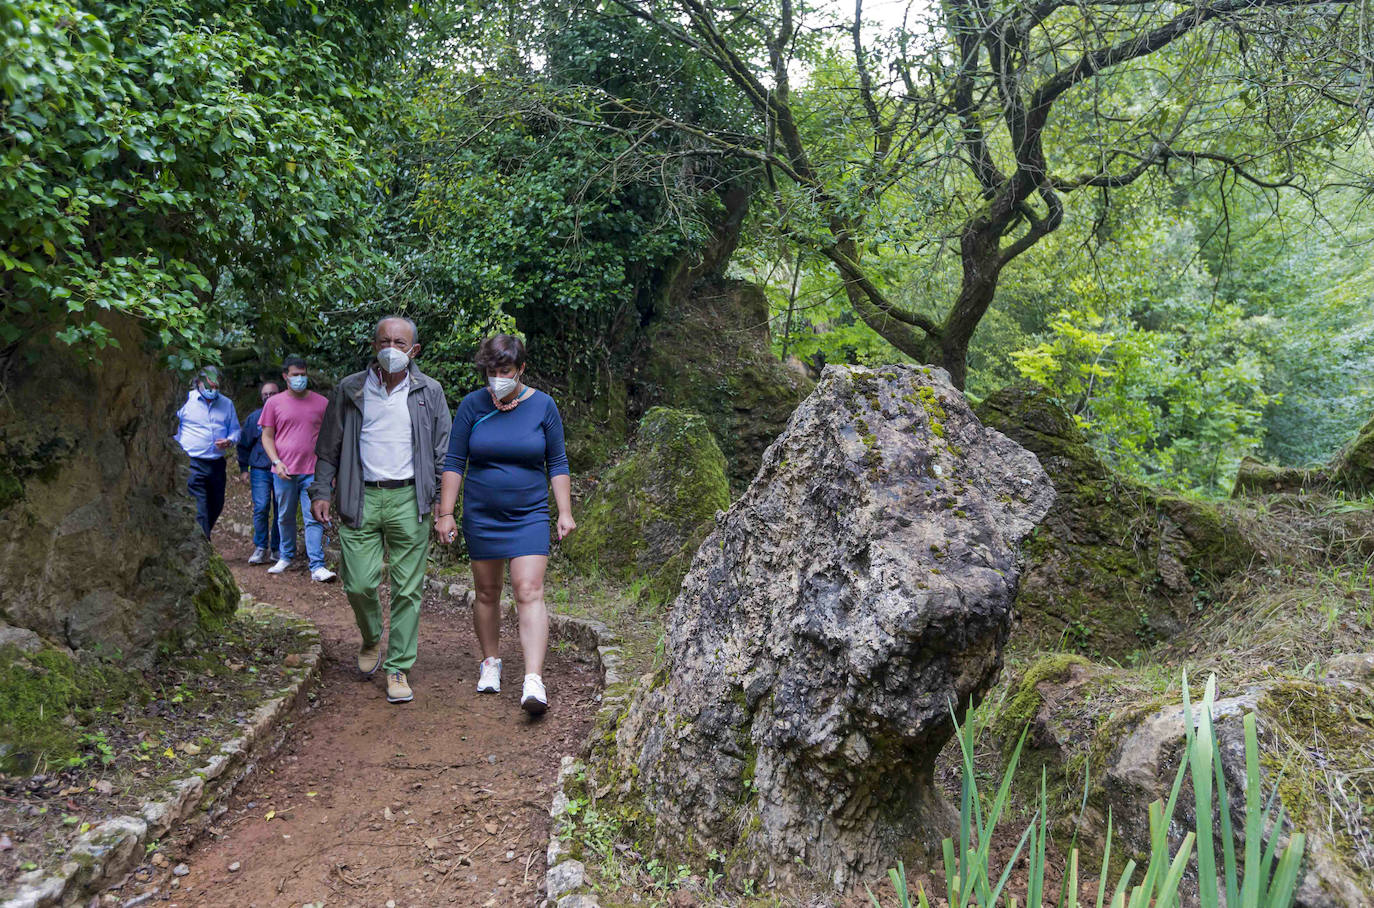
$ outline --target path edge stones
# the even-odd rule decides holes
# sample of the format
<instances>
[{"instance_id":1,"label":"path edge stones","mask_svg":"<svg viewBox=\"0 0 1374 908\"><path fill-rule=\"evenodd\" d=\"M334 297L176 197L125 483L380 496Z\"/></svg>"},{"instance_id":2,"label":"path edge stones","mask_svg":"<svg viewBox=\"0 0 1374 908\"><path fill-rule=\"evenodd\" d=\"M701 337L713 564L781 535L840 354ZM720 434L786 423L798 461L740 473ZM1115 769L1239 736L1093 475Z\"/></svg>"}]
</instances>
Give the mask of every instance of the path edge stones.
<instances>
[{"instance_id":1,"label":"path edge stones","mask_svg":"<svg viewBox=\"0 0 1374 908\"><path fill-rule=\"evenodd\" d=\"M245 593L240 600L240 610L262 615L296 628L307 642L296 676L273 698L262 703L248 719L242 734L226 743L200 767L166 785L162 797L145 801L139 814L114 817L97 824L76 840L56 875L37 870L18 878L18 888L3 903L2 908L42 908L75 903L113 886L145 860L146 845L175 831L199 833L225 809L215 809L262 760L274 754L285 740L287 723L299 710L320 676L321 643L318 628L308 619L254 600Z\"/></svg>"}]
</instances>

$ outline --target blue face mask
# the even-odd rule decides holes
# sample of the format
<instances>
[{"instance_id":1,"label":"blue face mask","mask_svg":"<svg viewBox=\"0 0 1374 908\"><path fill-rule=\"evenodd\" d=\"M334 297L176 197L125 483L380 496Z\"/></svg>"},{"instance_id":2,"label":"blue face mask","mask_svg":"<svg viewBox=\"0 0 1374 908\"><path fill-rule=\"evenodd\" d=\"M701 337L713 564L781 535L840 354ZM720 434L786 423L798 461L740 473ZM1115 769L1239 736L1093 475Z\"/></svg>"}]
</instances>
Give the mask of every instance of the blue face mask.
<instances>
[{"instance_id":1,"label":"blue face mask","mask_svg":"<svg viewBox=\"0 0 1374 908\"><path fill-rule=\"evenodd\" d=\"M198 392L207 403L213 403L219 396L218 390L201 387Z\"/></svg>"},{"instance_id":2,"label":"blue face mask","mask_svg":"<svg viewBox=\"0 0 1374 908\"><path fill-rule=\"evenodd\" d=\"M300 392L306 389L308 382L308 375L296 375L287 377L287 382L290 389L295 392Z\"/></svg>"}]
</instances>

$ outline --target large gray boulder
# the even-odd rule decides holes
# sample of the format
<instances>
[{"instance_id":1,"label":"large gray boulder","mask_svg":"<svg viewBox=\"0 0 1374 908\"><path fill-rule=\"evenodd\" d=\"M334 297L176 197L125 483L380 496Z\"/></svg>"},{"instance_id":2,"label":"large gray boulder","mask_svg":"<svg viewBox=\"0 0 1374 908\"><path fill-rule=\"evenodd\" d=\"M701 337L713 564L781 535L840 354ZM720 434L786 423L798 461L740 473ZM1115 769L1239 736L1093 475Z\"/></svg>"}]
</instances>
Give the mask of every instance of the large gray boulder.
<instances>
[{"instance_id":1,"label":"large gray boulder","mask_svg":"<svg viewBox=\"0 0 1374 908\"><path fill-rule=\"evenodd\" d=\"M1051 506L1054 492L1035 457L1004 436L981 425L942 370L892 365L878 370L831 367L766 453L754 481L702 544L669 615L664 668L643 687L591 763L595 791L620 801L626 816L653 817L654 846L662 853L715 861L731 876L771 874L804 886L841 887L879 874L899 858L935 855L954 818L932 785L934 759L952 734L951 705L960 715L986 691L1000 666L1019 575L1018 545Z\"/></svg>"}]
</instances>

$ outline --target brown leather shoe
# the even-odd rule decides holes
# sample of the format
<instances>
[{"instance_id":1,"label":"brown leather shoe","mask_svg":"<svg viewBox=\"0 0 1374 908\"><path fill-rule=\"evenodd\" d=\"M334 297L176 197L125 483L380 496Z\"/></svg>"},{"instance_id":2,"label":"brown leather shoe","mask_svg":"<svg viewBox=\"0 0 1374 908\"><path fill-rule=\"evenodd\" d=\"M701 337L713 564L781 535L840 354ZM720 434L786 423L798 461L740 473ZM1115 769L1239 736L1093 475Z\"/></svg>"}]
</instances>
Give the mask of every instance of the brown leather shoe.
<instances>
[{"instance_id":1,"label":"brown leather shoe","mask_svg":"<svg viewBox=\"0 0 1374 908\"><path fill-rule=\"evenodd\" d=\"M406 674L402 672L390 672L387 676L387 700L391 703L401 703L413 700L413 692L408 683Z\"/></svg>"}]
</instances>

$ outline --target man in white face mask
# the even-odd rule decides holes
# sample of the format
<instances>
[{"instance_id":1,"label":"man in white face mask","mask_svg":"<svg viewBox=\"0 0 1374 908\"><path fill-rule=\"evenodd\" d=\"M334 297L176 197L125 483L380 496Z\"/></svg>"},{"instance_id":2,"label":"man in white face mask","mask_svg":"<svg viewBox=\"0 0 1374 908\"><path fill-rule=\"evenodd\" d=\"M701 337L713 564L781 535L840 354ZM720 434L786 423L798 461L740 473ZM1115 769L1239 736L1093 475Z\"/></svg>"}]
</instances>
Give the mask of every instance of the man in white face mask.
<instances>
[{"instance_id":1,"label":"man in white face mask","mask_svg":"<svg viewBox=\"0 0 1374 908\"><path fill-rule=\"evenodd\" d=\"M317 466L310 492L314 517L327 525L331 522L331 504L341 519L342 580L361 635L357 666L368 677L385 665L388 702L399 703L414 699L408 675L417 656L419 611L429 542L429 517L434 505L451 426L450 411L440 384L420 371L414 361L420 350L415 323L400 316L387 316L375 326L373 345L374 360L369 367L342 380L331 394L316 448ZM381 605L378 593L385 550L389 555L391 599L389 637L383 642Z\"/></svg>"},{"instance_id":2,"label":"man in white face mask","mask_svg":"<svg viewBox=\"0 0 1374 908\"><path fill-rule=\"evenodd\" d=\"M197 520L207 540L223 508L226 484L226 468L225 453L237 443L241 429L232 401L220 394L220 374L214 366L207 365L200 370L185 403L177 412L178 430L175 437L190 458L188 491L197 505Z\"/></svg>"}]
</instances>

